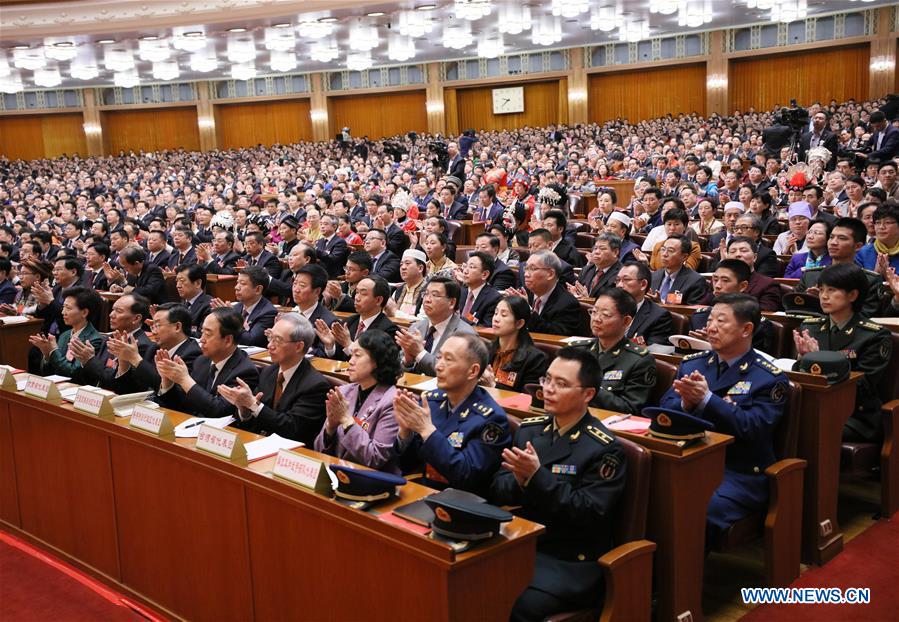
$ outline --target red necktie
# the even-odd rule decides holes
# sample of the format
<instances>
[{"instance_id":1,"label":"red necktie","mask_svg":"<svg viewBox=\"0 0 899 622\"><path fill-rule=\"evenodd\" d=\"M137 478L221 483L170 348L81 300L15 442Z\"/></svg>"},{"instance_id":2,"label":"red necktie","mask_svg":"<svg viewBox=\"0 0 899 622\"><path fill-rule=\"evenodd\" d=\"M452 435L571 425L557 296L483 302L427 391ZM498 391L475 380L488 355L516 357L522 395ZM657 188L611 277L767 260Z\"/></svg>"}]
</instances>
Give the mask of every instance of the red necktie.
<instances>
[{"instance_id":1,"label":"red necktie","mask_svg":"<svg viewBox=\"0 0 899 622\"><path fill-rule=\"evenodd\" d=\"M535 313L539 315L541 311L543 303L542 298L538 298L535 302L534 309L534 313Z\"/></svg>"},{"instance_id":2,"label":"red necktie","mask_svg":"<svg viewBox=\"0 0 899 622\"><path fill-rule=\"evenodd\" d=\"M362 320L360 316L359 322L355 336L355 339L358 339L360 335L364 332L365 328L364 322Z\"/></svg>"},{"instance_id":3,"label":"red necktie","mask_svg":"<svg viewBox=\"0 0 899 622\"><path fill-rule=\"evenodd\" d=\"M474 300L474 294L470 291L467 300L463 310L463 317L467 317L470 313L473 306Z\"/></svg>"},{"instance_id":4,"label":"red necktie","mask_svg":"<svg viewBox=\"0 0 899 622\"><path fill-rule=\"evenodd\" d=\"M597 286L603 274L603 271L597 268L595 277L594 278L590 289L591 293Z\"/></svg>"}]
</instances>

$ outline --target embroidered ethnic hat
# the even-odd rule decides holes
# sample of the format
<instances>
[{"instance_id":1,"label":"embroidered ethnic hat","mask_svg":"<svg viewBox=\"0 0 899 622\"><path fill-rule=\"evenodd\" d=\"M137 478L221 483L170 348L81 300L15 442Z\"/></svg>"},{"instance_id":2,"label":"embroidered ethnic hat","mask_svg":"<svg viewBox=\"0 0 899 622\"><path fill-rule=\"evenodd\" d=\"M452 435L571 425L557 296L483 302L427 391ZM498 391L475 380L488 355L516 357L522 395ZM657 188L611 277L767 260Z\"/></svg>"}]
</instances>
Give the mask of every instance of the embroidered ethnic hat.
<instances>
[{"instance_id":1,"label":"embroidered ethnic hat","mask_svg":"<svg viewBox=\"0 0 899 622\"><path fill-rule=\"evenodd\" d=\"M678 410L658 407L643 408L642 416L652 419L648 433L652 436L666 440L677 441L685 441L703 438L707 432L715 429L714 424L708 421Z\"/></svg>"},{"instance_id":2,"label":"embroidered ethnic hat","mask_svg":"<svg viewBox=\"0 0 899 622\"><path fill-rule=\"evenodd\" d=\"M336 465L328 467L334 472L338 482L338 486L334 493L337 497L353 501L363 501L368 502L386 499L395 494L397 486L406 485L406 480L399 476L374 470L365 470Z\"/></svg>"},{"instance_id":3,"label":"embroidered ethnic hat","mask_svg":"<svg viewBox=\"0 0 899 622\"><path fill-rule=\"evenodd\" d=\"M794 366L794 370L824 377L829 385L833 385L849 378L851 367L851 362L845 353L841 351L818 351L808 353L798 360Z\"/></svg>"}]
</instances>

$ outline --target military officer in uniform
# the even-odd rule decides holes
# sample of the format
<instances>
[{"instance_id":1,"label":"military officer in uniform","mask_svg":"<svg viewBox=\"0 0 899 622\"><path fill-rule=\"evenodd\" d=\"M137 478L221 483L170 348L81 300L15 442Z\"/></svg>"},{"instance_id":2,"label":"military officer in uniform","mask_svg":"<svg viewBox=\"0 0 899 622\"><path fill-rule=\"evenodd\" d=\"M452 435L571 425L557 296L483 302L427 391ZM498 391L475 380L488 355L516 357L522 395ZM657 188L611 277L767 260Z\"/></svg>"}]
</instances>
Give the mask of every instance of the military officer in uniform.
<instances>
[{"instance_id":1,"label":"military officer in uniform","mask_svg":"<svg viewBox=\"0 0 899 622\"><path fill-rule=\"evenodd\" d=\"M685 412L715 424L715 431L734 436L734 442L727 447L724 480L713 495L707 511L709 535L714 536L730 527L733 523L765 507L768 499L768 484L763 471L776 461L772 434L784 412L788 380L780 370L766 361L752 349L753 334L760 321L760 306L754 298L745 294L726 294L717 298L710 314L707 326L707 338L713 349L684 357L673 384L660 401L661 407Z\"/></svg>"},{"instance_id":2,"label":"military officer in uniform","mask_svg":"<svg viewBox=\"0 0 899 622\"><path fill-rule=\"evenodd\" d=\"M478 386L478 381L489 360L487 348L479 336L472 334L457 334L447 339L441 347L435 367L438 390L423 393L421 399L406 390L398 390L394 403L394 414L399 430L395 446L404 473L418 470L424 462L424 484L439 488L448 486L482 495L488 490L494 473L499 469L502 450L510 445L511 438L506 414L485 389Z\"/></svg>"},{"instance_id":3,"label":"military officer in uniform","mask_svg":"<svg viewBox=\"0 0 899 622\"><path fill-rule=\"evenodd\" d=\"M546 526L546 532L538 538L536 566L531 583L516 601L511 617L512 621L539 620L563 611L599 607L603 591L602 569L596 561L611 548L612 517L625 485L626 466L624 450L612 433L587 410L597 391L600 371L596 359L583 348L566 347L559 351L542 381L547 416L532 417L523 420L511 448L503 452L503 469L494 477L490 501L500 505L520 506L519 515Z\"/></svg>"},{"instance_id":4,"label":"military officer in uniform","mask_svg":"<svg viewBox=\"0 0 899 622\"><path fill-rule=\"evenodd\" d=\"M883 436L882 416L878 385L889 363L892 350L890 330L868 321L860 311L866 300L868 281L863 269L853 264L830 265L821 272L817 282L822 311L828 316L823 318L811 318L803 322L794 334L797 354L801 357L810 352L821 350L841 351L849 358L852 370L863 372L856 387L856 410L844 426L843 437L846 441L879 442Z\"/></svg>"},{"instance_id":5,"label":"military officer in uniform","mask_svg":"<svg viewBox=\"0 0 899 622\"><path fill-rule=\"evenodd\" d=\"M628 414L637 414L646 406L656 381L657 370L654 358L645 347L633 343L625 336L636 312L636 303L625 290L611 287L600 291L594 305L590 310L590 328L596 339L590 350L599 363L600 373L597 392L592 405L602 408Z\"/></svg>"},{"instance_id":6,"label":"military officer in uniform","mask_svg":"<svg viewBox=\"0 0 899 622\"><path fill-rule=\"evenodd\" d=\"M844 217L837 219L830 234L827 245L828 254L832 261L831 265L854 264L857 251L864 246L867 236L867 228L863 222L855 218ZM883 306L882 302L883 288L883 277L876 272L864 269L862 270L868 282L868 291L864 299L864 304L860 310L862 314L870 318L878 316ZM818 284L821 274L827 266L806 267L795 288L796 292L808 292L818 296Z\"/></svg>"}]
</instances>

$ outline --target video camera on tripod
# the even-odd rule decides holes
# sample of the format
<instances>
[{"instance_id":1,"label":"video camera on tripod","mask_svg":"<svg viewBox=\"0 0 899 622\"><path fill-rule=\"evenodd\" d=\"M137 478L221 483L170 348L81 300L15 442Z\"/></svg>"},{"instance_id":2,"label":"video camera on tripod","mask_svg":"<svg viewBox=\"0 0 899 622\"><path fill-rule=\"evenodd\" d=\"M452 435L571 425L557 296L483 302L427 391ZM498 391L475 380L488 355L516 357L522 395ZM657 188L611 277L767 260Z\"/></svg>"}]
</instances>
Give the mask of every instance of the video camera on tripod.
<instances>
[{"instance_id":1,"label":"video camera on tripod","mask_svg":"<svg viewBox=\"0 0 899 622\"><path fill-rule=\"evenodd\" d=\"M764 150L768 156L778 156L782 148L789 146L795 157L795 149L801 134L808 128L809 120L808 110L798 106L796 99L791 99L790 108L782 107L775 117L775 125L763 130Z\"/></svg>"}]
</instances>

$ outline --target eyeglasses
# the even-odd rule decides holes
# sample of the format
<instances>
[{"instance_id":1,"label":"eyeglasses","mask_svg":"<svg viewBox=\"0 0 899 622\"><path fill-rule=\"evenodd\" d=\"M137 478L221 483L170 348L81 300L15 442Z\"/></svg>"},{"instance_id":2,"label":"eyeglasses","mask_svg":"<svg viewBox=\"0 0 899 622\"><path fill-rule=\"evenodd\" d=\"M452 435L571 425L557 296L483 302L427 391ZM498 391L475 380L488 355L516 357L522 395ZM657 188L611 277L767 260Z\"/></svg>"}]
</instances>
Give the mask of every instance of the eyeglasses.
<instances>
[{"instance_id":1,"label":"eyeglasses","mask_svg":"<svg viewBox=\"0 0 899 622\"><path fill-rule=\"evenodd\" d=\"M565 390L579 388L584 388L580 385L569 385L563 381L559 381L553 377L548 376L544 376L539 378L538 382L543 388L554 387L558 390Z\"/></svg>"},{"instance_id":2,"label":"eyeglasses","mask_svg":"<svg viewBox=\"0 0 899 622\"><path fill-rule=\"evenodd\" d=\"M448 298L448 296L440 294L425 291L422 295L422 298L439 299Z\"/></svg>"},{"instance_id":3,"label":"eyeglasses","mask_svg":"<svg viewBox=\"0 0 899 622\"><path fill-rule=\"evenodd\" d=\"M750 225L734 225L734 228L733 226L734 231L755 230L755 227Z\"/></svg>"},{"instance_id":4,"label":"eyeglasses","mask_svg":"<svg viewBox=\"0 0 899 622\"><path fill-rule=\"evenodd\" d=\"M604 320L610 320L615 319L619 316L606 312L601 312L594 308L588 309L588 314L592 317L598 317Z\"/></svg>"},{"instance_id":5,"label":"eyeglasses","mask_svg":"<svg viewBox=\"0 0 899 622\"><path fill-rule=\"evenodd\" d=\"M624 277L618 276L620 277L617 277L615 282L618 283L627 283L636 281L637 279L633 277Z\"/></svg>"},{"instance_id":6,"label":"eyeglasses","mask_svg":"<svg viewBox=\"0 0 899 622\"><path fill-rule=\"evenodd\" d=\"M284 339L275 335L274 337L269 337L269 343L275 347L279 347L287 343L297 343L297 341Z\"/></svg>"},{"instance_id":7,"label":"eyeglasses","mask_svg":"<svg viewBox=\"0 0 899 622\"><path fill-rule=\"evenodd\" d=\"M529 273L535 272L541 270L548 270L551 268L539 266L534 266L526 265L524 269L525 273Z\"/></svg>"}]
</instances>

